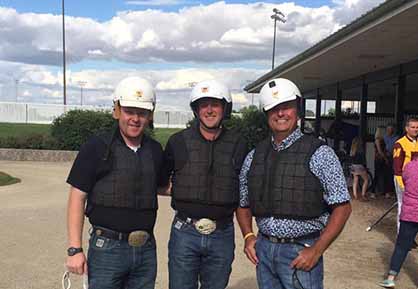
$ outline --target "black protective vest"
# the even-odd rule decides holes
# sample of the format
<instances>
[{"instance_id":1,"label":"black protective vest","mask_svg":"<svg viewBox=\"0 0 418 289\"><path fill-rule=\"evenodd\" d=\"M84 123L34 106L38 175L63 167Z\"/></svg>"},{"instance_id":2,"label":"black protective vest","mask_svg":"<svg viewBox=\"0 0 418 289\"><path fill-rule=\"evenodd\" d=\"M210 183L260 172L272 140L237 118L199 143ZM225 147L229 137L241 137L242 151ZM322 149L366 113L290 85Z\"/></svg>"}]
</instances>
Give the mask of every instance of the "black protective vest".
<instances>
[{"instance_id":1,"label":"black protective vest","mask_svg":"<svg viewBox=\"0 0 418 289\"><path fill-rule=\"evenodd\" d=\"M318 178L309 170L309 163L312 155L318 147L325 144L314 136L304 135L288 148L279 152L275 151L272 146L270 137L263 141L256 147L253 160L248 175L248 187L249 191L250 207L253 214L258 217L268 217L272 216L280 218L303 219L307 219L320 216L326 209L323 197L323 189Z\"/></svg>"},{"instance_id":2,"label":"black protective vest","mask_svg":"<svg viewBox=\"0 0 418 289\"><path fill-rule=\"evenodd\" d=\"M198 203L212 205L238 205L239 197L239 187L238 173L234 167L234 153L240 138L239 134L233 131L225 130L221 133L220 137L214 141L206 141L200 134L197 127L193 126L182 132L182 137L186 146L187 154L187 159L184 165L180 168L175 167L173 182L173 191L172 195L175 201L181 201Z\"/></svg>"},{"instance_id":3,"label":"black protective vest","mask_svg":"<svg viewBox=\"0 0 418 289\"><path fill-rule=\"evenodd\" d=\"M107 162L110 162L110 168L108 172L96 181L89 198L93 205L98 205L107 207L126 208L130 208L140 210L155 210L158 208L157 197L157 186L156 173L151 146L145 139L139 153L133 151L123 143L117 136L112 143L110 156ZM111 137L107 136L102 138L105 143L109 146Z\"/></svg>"}]
</instances>

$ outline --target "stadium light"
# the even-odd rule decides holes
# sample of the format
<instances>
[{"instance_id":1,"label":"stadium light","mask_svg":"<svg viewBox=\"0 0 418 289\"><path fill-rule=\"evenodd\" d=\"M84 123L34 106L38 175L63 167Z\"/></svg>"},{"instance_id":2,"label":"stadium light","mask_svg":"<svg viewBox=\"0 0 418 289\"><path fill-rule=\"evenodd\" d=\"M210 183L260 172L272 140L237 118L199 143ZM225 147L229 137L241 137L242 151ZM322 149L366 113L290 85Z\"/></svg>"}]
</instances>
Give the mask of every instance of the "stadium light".
<instances>
[{"instance_id":1,"label":"stadium light","mask_svg":"<svg viewBox=\"0 0 418 289\"><path fill-rule=\"evenodd\" d=\"M16 78L14 79L15 83L15 101L17 104L18 100L18 94L19 96L18 91L18 86L20 81L21 80Z\"/></svg>"},{"instance_id":2,"label":"stadium light","mask_svg":"<svg viewBox=\"0 0 418 289\"><path fill-rule=\"evenodd\" d=\"M272 16L271 14L271 19L275 20L274 21L274 35L273 44L272 63L272 70L274 69L275 59L275 51L276 33L276 22L279 21L283 23L287 22L286 21L285 16L281 11L276 8L273 9L274 14Z\"/></svg>"},{"instance_id":3,"label":"stadium light","mask_svg":"<svg viewBox=\"0 0 418 289\"><path fill-rule=\"evenodd\" d=\"M82 107L83 103L83 87L88 83L85 81L78 81L78 83L80 87L80 104Z\"/></svg>"}]
</instances>

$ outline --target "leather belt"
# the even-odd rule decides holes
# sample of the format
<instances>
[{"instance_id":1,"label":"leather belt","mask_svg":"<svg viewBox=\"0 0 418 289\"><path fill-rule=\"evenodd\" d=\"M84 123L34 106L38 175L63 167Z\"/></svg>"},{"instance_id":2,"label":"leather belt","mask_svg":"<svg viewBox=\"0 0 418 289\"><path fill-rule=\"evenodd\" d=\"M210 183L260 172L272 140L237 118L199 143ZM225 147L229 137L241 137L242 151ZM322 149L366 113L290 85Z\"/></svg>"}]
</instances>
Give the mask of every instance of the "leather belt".
<instances>
[{"instance_id":1,"label":"leather belt","mask_svg":"<svg viewBox=\"0 0 418 289\"><path fill-rule=\"evenodd\" d=\"M220 229L224 229L228 225L233 222L233 216L225 218L224 219L214 220L212 221L216 222L216 228ZM180 212L177 212L176 217L182 221L194 225L201 219L191 218L184 214Z\"/></svg>"},{"instance_id":2,"label":"leather belt","mask_svg":"<svg viewBox=\"0 0 418 289\"><path fill-rule=\"evenodd\" d=\"M303 236L292 238L284 238L272 236L265 234L260 232L261 236L262 236L270 241L274 243L298 243L303 240L315 238L319 237L321 232L319 231L317 231Z\"/></svg>"},{"instance_id":3,"label":"leather belt","mask_svg":"<svg viewBox=\"0 0 418 289\"><path fill-rule=\"evenodd\" d=\"M93 230L92 233L98 236L100 236L111 239L123 241L128 241L129 245L136 247L139 247L144 245L151 237L149 233L145 231L140 230L127 233L118 232L113 230L102 227L97 226L93 226Z\"/></svg>"}]
</instances>

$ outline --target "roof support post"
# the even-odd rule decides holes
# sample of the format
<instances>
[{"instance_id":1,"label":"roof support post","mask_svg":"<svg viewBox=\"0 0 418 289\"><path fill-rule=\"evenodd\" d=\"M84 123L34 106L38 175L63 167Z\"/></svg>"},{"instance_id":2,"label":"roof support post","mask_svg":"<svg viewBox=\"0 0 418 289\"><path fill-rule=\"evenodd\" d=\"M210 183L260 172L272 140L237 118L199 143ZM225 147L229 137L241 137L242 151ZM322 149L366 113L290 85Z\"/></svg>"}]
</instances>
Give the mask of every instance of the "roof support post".
<instances>
[{"instance_id":1,"label":"roof support post","mask_svg":"<svg viewBox=\"0 0 418 289\"><path fill-rule=\"evenodd\" d=\"M318 87L316 97L316 108L315 121L314 132L316 136L318 136L320 131L321 125L321 99L320 90Z\"/></svg>"},{"instance_id":2,"label":"roof support post","mask_svg":"<svg viewBox=\"0 0 418 289\"><path fill-rule=\"evenodd\" d=\"M367 132L367 122L366 118L367 110L368 90L368 85L363 79L362 89L362 93L360 99L360 122L359 135L363 141L364 144L366 142Z\"/></svg>"},{"instance_id":3,"label":"roof support post","mask_svg":"<svg viewBox=\"0 0 418 289\"><path fill-rule=\"evenodd\" d=\"M337 123L341 122L341 114L342 96L342 92L340 88L340 83L338 82L336 86L335 99L336 97L335 112L335 123ZM339 145L340 141L339 134L334 133L334 150L338 151L339 149Z\"/></svg>"},{"instance_id":4,"label":"roof support post","mask_svg":"<svg viewBox=\"0 0 418 289\"><path fill-rule=\"evenodd\" d=\"M396 85L395 104L395 109L394 113L396 128L398 135L402 135L403 131L404 113L403 115L404 107L404 102L406 86L406 76L401 74L402 72L400 68L400 74L398 77L398 81Z\"/></svg>"}]
</instances>

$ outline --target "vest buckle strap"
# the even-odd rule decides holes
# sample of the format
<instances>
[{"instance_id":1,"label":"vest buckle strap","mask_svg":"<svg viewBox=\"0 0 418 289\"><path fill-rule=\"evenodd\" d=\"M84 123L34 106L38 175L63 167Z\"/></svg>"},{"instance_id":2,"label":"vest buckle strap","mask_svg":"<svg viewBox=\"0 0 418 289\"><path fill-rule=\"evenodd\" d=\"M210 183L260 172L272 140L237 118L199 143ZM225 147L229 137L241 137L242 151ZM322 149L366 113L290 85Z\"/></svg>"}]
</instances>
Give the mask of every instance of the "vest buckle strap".
<instances>
[{"instance_id":1,"label":"vest buckle strap","mask_svg":"<svg viewBox=\"0 0 418 289\"><path fill-rule=\"evenodd\" d=\"M210 219L206 218L202 218L193 223L196 230L200 233L204 235L208 235L215 231L216 229L216 222Z\"/></svg>"},{"instance_id":2,"label":"vest buckle strap","mask_svg":"<svg viewBox=\"0 0 418 289\"><path fill-rule=\"evenodd\" d=\"M140 247L142 246L149 240L150 236L148 232L140 230L136 231L134 231L128 234L128 244L133 247Z\"/></svg>"}]
</instances>

